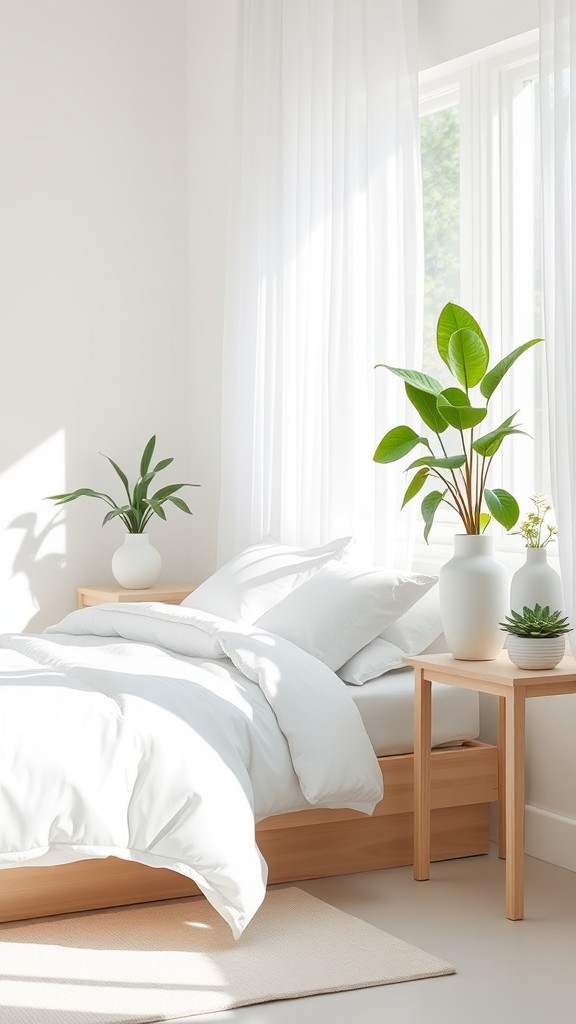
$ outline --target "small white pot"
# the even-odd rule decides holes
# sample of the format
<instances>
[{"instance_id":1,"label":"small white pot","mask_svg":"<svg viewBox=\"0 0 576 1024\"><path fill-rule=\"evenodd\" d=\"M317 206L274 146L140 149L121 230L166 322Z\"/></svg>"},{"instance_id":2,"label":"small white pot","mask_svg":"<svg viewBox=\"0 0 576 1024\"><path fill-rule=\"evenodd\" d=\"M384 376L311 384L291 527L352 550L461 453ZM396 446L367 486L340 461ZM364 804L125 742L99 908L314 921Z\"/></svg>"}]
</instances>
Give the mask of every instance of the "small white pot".
<instances>
[{"instance_id":1,"label":"small white pot","mask_svg":"<svg viewBox=\"0 0 576 1024\"><path fill-rule=\"evenodd\" d=\"M507 641L507 650L510 660L518 667L523 669L542 670L554 668L563 658L565 651L565 635L554 638L542 638L520 637L509 634Z\"/></svg>"},{"instance_id":2,"label":"small white pot","mask_svg":"<svg viewBox=\"0 0 576 1024\"><path fill-rule=\"evenodd\" d=\"M152 586L159 577L162 566L160 553L150 544L149 535L145 533L135 534L127 533L123 545L115 551L112 557L112 571L115 578L120 585L127 589L146 589Z\"/></svg>"},{"instance_id":3,"label":"small white pot","mask_svg":"<svg viewBox=\"0 0 576 1024\"><path fill-rule=\"evenodd\" d=\"M562 583L559 574L548 564L546 548L526 548L526 556L524 564L514 573L511 583L510 596L510 608L521 614L524 606L532 608L538 603L542 607L549 606L551 612L563 609Z\"/></svg>"}]
</instances>

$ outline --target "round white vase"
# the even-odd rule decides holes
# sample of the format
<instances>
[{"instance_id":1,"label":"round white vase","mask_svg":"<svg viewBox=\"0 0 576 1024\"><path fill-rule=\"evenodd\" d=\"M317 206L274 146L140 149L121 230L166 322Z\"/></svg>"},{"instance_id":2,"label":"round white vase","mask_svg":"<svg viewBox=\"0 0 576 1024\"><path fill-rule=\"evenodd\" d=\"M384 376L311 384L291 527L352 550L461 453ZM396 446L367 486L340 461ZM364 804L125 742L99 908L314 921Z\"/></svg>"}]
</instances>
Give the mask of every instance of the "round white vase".
<instances>
[{"instance_id":1,"label":"round white vase","mask_svg":"<svg viewBox=\"0 0 576 1024\"><path fill-rule=\"evenodd\" d=\"M507 649L508 655L513 664L522 669L535 670L553 669L561 660L565 652L565 635L554 638L541 638L521 637L512 634L508 635Z\"/></svg>"},{"instance_id":2,"label":"round white vase","mask_svg":"<svg viewBox=\"0 0 576 1024\"><path fill-rule=\"evenodd\" d=\"M112 571L115 578L122 587L129 589L145 589L151 587L159 577L162 568L160 552L150 544L149 535L145 533L126 533L124 542L114 553L112 557Z\"/></svg>"},{"instance_id":3,"label":"round white vase","mask_svg":"<svg viewBox=\"0 0 576 1024\"><path fill-rule=\"evenodd\" d=\"M493 555L493 538L489 535L473 535L462 534L454 536L454 556L441 567L439 575L439 594L442 623L449 650L455 658L465 660L494 660L503 647L505 636L499 625L509 608L509 591L510 583L508 571Z\"/></svg>"},{"instance_id":4,"label":"round white vase","mask_svg":"<svg viewBox=\"0 0 576 1024\"><path fill-rule=\"evenodd\" d=\"M537 603L542 607L549 606L551 612L561 610L563 605L562 583L559 574L548 564L546 548L536 548L526 547L526 562L515 572L512 578L510 592L510 608L521 614L525 605L532 610Z\"/></svg>"}]
</instances>

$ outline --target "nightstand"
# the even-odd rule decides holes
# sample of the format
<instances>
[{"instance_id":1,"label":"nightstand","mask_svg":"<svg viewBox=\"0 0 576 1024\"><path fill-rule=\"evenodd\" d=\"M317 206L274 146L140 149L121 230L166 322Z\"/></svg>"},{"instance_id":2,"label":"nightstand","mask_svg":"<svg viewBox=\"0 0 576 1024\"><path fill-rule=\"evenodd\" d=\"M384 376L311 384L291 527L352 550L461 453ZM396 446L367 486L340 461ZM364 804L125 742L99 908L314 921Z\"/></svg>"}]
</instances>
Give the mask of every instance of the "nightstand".
<instances>
[{"instance_id":1,"label":"nightstand","mask_svg":"<svg viewBox=\"0 0 576 1024\"><path fill-rule=\"evenodd\" d=\"M428 880L430 868L430 771L431 749L431 680L494 695L499 698L498 733L499 779L499 855L506 858L506 916L511 920L521 920L524 915L525 738L525 702L527 698L576 693L576 658L567 655L556 668L548 670L521 670L512 663L505 652L501 652L494 661L463 661L446 654L405 658L405 663L413 666L415 675L414 733L414 877L418 880Z\"/></svg>"},{"instance_id":2,"label":"nightstand","mask_svg":"<svg viewBox=\"0 0 576 1024\"><path fill-rule=\"evenodd\" d=\"M81 587L77 589L78 608L83 608L111 602L159 602L178 605L196 588L196 583L180 583L178 584L157 584L151 588L131 590L123 588L117 585L108 585Z\"/></svg>"}]
</instances>

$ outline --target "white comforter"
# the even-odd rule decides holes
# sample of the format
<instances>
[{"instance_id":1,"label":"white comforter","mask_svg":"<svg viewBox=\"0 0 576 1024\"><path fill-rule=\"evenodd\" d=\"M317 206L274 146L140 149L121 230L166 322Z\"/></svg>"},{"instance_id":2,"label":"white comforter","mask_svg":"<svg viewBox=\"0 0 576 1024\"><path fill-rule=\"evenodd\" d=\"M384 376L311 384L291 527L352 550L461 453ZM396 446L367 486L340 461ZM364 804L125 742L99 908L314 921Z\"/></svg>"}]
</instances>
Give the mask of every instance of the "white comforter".
<instances>
[{"instance_id":1,"label":"white comforter","mask_svg":"<svg viewBox=\"0 0 576 1024\"><path fill-rule=\"evenodd\" d=\"M182 872L196 883L238 937L260 905L265 892L266 868L255 842L255 819L308 806L350 807L370 814L381 795L381 774L361 719L343 683L324 665L285 640L253 627L242 627L188 608L148 604L116 604L76 611L40 636L19 634L0 636L0 829L0 866L9 867L112 855Z\"/></svg>"}]
</instances>

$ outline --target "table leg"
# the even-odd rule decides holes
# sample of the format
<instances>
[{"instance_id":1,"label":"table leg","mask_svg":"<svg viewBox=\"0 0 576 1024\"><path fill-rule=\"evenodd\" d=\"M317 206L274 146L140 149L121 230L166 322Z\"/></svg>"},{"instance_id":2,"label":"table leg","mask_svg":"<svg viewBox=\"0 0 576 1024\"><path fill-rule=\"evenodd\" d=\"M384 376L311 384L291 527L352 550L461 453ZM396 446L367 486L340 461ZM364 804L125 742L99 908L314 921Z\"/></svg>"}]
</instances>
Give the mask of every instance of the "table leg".
<instances>
[{"instance_id":1,"label":"table leg","mask_svg":"<svg viewBox=\"0 0 576 1024\"><path fill-rule=\"evenodd\" d=\"M525 816L525 693L522 687L516 687L505 697L506 703L506 914L510 920L521 920L524 915L524 838Z\"/></svg>"},{"instance_id":2,"label":"table leg","mask_svg":"<svg viewBox=\"0 0 576 1024\"><path fill-rule=\"evenodd\" d=\"M425 880L429 878L430 856L430 785L431 763L431 681L424 679L424 669L415 668L414 739L414 879Z\"/></svg>"},{"instance_id":3,"label":"table leg","mask_svg":"<svg viewBox=\"0 0 576 1024\"><path fill-rule=\"evenodd\" d=\"M506 774L506 697L498 697L498 820L498 857L506 859L506 790L505 786Z\"/></svg>"}]
</instances>

